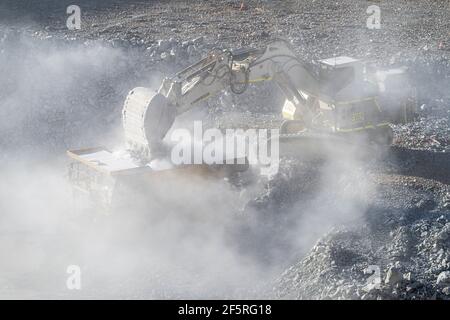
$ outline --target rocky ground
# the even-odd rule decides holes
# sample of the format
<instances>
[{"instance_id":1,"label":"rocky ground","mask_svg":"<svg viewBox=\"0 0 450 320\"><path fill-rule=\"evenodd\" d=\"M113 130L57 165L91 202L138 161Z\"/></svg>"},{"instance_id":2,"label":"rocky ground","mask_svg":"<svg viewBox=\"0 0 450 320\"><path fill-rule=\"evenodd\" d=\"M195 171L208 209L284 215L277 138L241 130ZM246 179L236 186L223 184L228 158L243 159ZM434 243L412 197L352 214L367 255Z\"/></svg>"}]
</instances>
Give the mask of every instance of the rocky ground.
<instances>
[{"instance_id":1,"label":"rocky ground","mask_svg":"<svg viewBox=\"0 0 450 320\"><path fill-rule=\"evenodd\" d=\"M138 268L127 265L125 269L140 275L129 279L126 273L110 284L107 277L91 280L103 289L88 291L87 297L127 295L140 298L215 297L249 297L335 299L448 299L450 295L450 92L450 30L449 23L450 5L445 1L308 1L234 1L77 1L83 13L81 29L72 31L66 27L68 1L6 1L0 3L0 129L1 161L6 164L31 158L33 162L60 158L66 149L113 143L120 138L120 114L124 97L135 86L158 86L162 77L188 65L213 48L237 48L243 46L260 46L270 39L280 36L291 41L300 58L306 60L341 55L349 55L368 60L378 66L410 66L411 79L418 89L419 114L415 122L393 125L396 139L388 155L382 160L358 161L351 159L322 164L298 162L294 159L283 159L280 172L254 195L254 190L240 189L239 193L252 195L251 200L239 213L249 225L241 224L230 234L240 238L230 246L270 268L256 268L260 280L234 288L247 274L238 272L238 277L223 284L211 279L224 275L211 272L197 275L195 262L186 266L179 257L174 264L156 266L153 258L147 257ZM264 126L275 126L280 120L280 107L283 97L272 83L251 87L242 95L222 94L199 107L200 114L213 125L228 126L262 122ZM0 295L41 297L54 296L50 291L14 291L15 287L28 288L26 280L11 280L7 273L0 282ZM371 30L366 27L366 8L377 4L381 10L381 29ZM7 228L1 235L13 244L1 247L9 250L19 241L11 240ZM8 212L8 192L2 194L4 212ZM37 257L41 267L46 265L43 253ZM22 268L25 276L37 271L32 268ZM20 247L32 251L33 245L21 243ZM121 251L112 261L128 257ZM42 288L42 280L32 284L33 288ZM255 272L254 268L243 268L247 272ZM152 240L166 239L160 235Z\"/></svg>"}]
</instances>

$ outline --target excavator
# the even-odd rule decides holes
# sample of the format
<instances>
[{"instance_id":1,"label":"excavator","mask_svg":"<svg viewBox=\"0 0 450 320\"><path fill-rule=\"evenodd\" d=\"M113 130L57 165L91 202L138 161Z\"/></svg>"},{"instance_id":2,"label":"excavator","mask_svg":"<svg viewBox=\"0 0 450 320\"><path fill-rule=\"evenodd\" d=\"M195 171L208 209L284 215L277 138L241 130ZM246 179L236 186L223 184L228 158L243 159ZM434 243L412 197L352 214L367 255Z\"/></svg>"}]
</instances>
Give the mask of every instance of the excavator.
<instances>
[{"instance_id":1,"label":"excavator","mask_svg":"<svg viewBox=\"0 0 450 320\"><path fill-rule=\"evenodd\" d=\"M274 81L285 95L285 101L282 110L282 121L279 128L280 154L312 154L332 146L339 149L342 144L360 144L378 146L389 146L393 140L393 131L388 123L396 121L391 114L400 114L403 121L411 117L415 111L414 89L408 81L407 70L403 68L373 71L362 61L351 57L339 56L308 63L301 61L295 53L289 42L282 40L270 41L263 49L247 48L236 50L213 50L207 56L170 77L165 78L156 92L150 88L138 87L131 90L125 100L122 115L124 134L127 147L127 158L103 148L96 148L68 151L71 161L70 178L74 185L83 192L110 199L112 190L119 180L131 181L148 175L160 177L160 181L171 175L191 177L192 173L205 172L226 174L231 171L247 170L245 165L233 166L190 165L172 167L162 170L156 170L150 164L156 159L167 158L167 148L164 144L164 139L178 117L206 100L216 96L220 93L227 90L235 94L244 94L250 84L266 81ZM379 100L395 101L395 105L381 106Z\"/></svg>"}]
</instances>

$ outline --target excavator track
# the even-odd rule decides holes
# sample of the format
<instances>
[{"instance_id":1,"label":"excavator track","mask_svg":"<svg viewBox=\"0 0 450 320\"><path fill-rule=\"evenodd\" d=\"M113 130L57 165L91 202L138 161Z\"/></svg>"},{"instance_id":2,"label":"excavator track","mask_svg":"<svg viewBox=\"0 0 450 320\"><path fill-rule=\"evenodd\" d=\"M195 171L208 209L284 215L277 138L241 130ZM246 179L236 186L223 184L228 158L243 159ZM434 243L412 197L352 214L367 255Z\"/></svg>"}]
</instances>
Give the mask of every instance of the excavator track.
<instances>
[{"instance_id":1,"label":"excavator track","mask_svg":"<svg viewBox=\"0 0 450 320\"><path fill-rule=\"evenodd\" d=\"M302 160L307 160L328 159L333 160L344 159L349 156L358 158L371 157L371 155L378 154L377 150L381 145L373 143L364 138L356 139L350 139L344 135L340 135L333 133L317 132L305 131L297 133L281 134L270 139L279 139L279 153L281 157L295 157ZM385 145L384 147L389 147Z\"/></svg>"}]
</instances>

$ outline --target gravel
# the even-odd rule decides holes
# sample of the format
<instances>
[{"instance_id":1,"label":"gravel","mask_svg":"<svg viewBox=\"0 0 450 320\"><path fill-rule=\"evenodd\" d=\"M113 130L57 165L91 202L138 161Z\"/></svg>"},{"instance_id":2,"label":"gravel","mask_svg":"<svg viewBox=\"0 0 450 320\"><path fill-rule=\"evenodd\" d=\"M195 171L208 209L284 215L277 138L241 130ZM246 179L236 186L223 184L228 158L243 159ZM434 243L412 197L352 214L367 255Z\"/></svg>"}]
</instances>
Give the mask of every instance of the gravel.
<instances>
[{"instance_id":1,"label":"gravel","mask_svg":"<svg viewBox=\"0 0 450 320\"><path fill-rule=\"evenodd\" d=\"M352 163L349 168L342 164L306 163L291 159L282 159L280 172L268 181L260 179L257 190L239 186L249 199L244 209L239 213L245 222L236 228L240 240L238 250L272 268L265 280L242 291L238 296L306 299L450 299L450 145L450 46L447 1L341 1L337 3L322 0L310 1L245 1L247 10L240 10L240 1L165 2L161 1L78 1L82 11L82 30L70 31L65 27L67 1L6 1L0 4L0 70L4 76L0 77L0 143L2 150L0 161L7 162L33 152L52 158L62 156L66 149L118 142L122 102L130 89L140 85L158 86L162 78L194 62L211 49L261 45L273 37L282 36L290 40L301 59L307 60L340 55L347 55L363 58L378 66L409 66L411 78L418 88L418 118L410 123L393 125L396 138L392 149L385 158ZM197 109L207 111L205 117L211 127L277 127L280 122L280 106L283 96L273 83L265 83L259 86L251 85L243 95L220 94ZM149 292L152 281L165 282L166 273L147 274L144 266L123 291L139 297L197 297L205 293L195 281L184 282L190 290ZM366 29L366 9L371 3L381 7L382 27L379 31ZM181 270L173 271L175 280L167 286L180 286L186 271L180 261ZM237 295L234 291L223 287L218 297ZM310 213L327 219L318 228ZM121 296L121 283L113 296ZM104 296L106 292L94 292L92 296Z\"/></svg>"}]
</instances>

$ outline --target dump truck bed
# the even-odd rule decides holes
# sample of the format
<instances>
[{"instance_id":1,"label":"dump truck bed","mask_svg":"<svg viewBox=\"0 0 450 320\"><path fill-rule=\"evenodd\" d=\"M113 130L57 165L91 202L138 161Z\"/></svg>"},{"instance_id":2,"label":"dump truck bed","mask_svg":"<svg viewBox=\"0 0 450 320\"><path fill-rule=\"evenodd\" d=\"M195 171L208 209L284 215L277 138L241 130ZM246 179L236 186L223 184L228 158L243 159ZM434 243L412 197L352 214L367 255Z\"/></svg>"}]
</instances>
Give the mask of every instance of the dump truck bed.
<instances>
[{"instance_id":1,"label":"dump truck bed","mask_svg":"<svg viewBox=\"0 0 450 320\"><path fill-rule=\"evenodd\" d=\"M71 150L67 151L68 156L72 159L85 165L93 169L93 170L114 176L126 174L133 174L152 171L151 167L145 166L139 166L130 159L119 157L107 149L102 147L97 147L95 148L91 148L76 150Z\"/></svg>"},{"instance_id":2,"label":"dump truck bed","mask_svg":"<svg viewBox=\"0 0 450 320\"><path fill-rule=\"evenodd\" d=\"M69 179L77 195L81 194L86 196L91 201L106 207L110 206L113 201L113 197L124 199L131 198L133 194L150 194L161 188L169 189L173 186L187 185L186 187L196 179L222 179L233 173L247 170L249 164L232 164L214 165L200 164L169 166L154 169L149 165L139 165L130 158L102 147L66 151L71 161L69 167Z\"/></svg>"}]
</instances>

